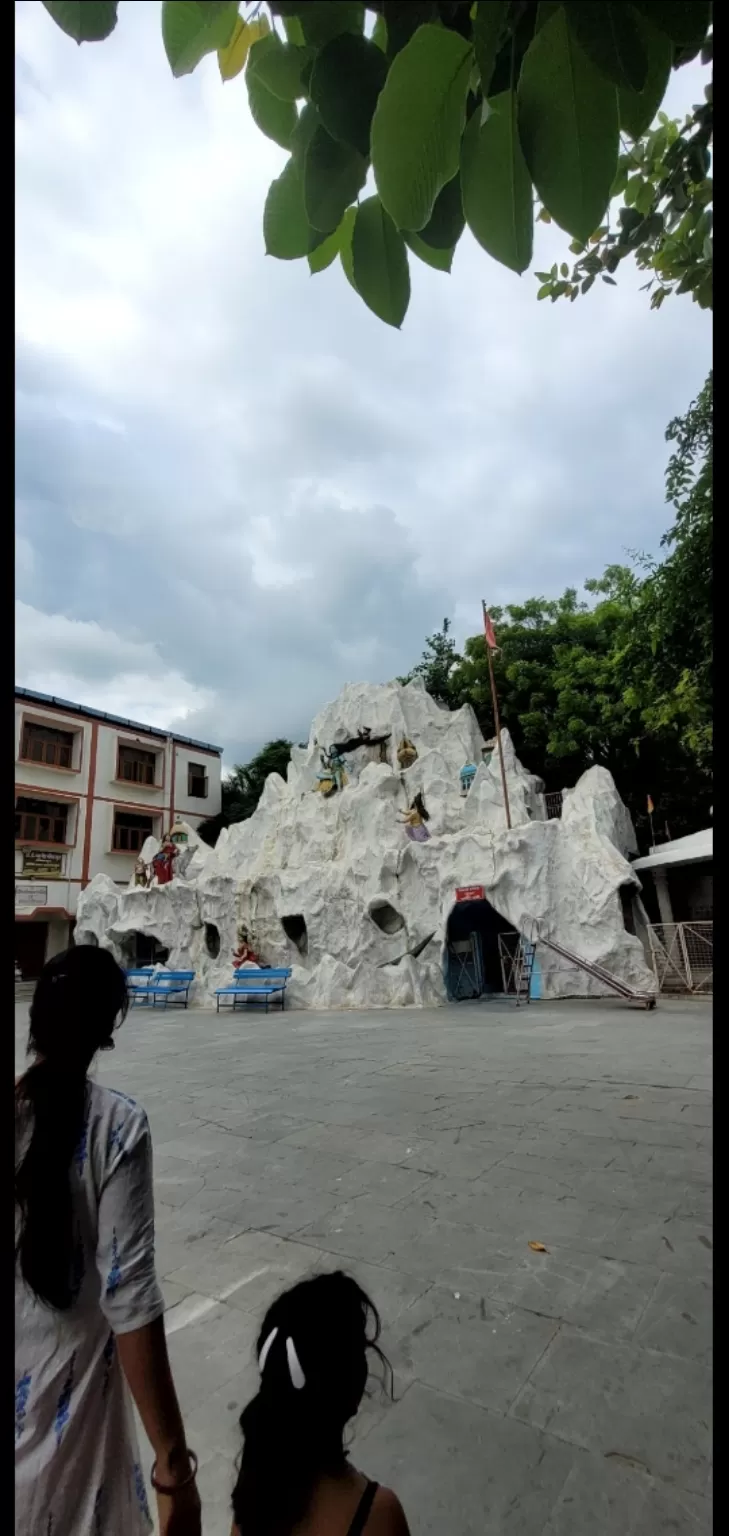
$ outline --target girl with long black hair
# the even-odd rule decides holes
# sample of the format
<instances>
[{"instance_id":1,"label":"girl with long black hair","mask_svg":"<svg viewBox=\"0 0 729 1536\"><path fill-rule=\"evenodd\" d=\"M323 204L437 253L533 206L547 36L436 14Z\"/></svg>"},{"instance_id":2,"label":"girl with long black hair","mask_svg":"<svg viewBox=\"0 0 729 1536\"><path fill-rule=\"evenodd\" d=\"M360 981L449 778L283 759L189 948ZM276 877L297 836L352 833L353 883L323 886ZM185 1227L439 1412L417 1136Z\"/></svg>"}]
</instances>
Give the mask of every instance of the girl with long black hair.
<instances>
[{"instance_id":1,"label":"girl with long black hair","mask_svg":"<svg viewBox=\"0 0 729 1536\"><path fill-rule=\"evenodd\" d=\"M240 1469L233 1496L234 1523L231 1536L409 1536L407 1521L395 1493L369 1480L350 1465L343 1438L345 1427L359 1409L368 1377L368 1350L376 1353L391 1381L391 1370L379 1346L380 1320L375 1306L354 1279L339 1271L303 1280L280 1296L268 1310L256 1342L261 1387L239 1418L244 1440Z\"/></svg>"},{"instance_id":2,"label":"girl with long black hair","mask_svg":"<svg viewBox=\"0 0 729 1536\"><path fill-rule=\"evenodd\" d=\"M164 1304L155 1274L151 1142L146 1114L131 1098L90 1081L88 1072L98 1050L113 1048L113 1032L128 1010L126 978L109 951L80 945L48 961L37 984L30 1009L29 1053L35 1058L15 1090L16 1308L15 1460L16 1476L16 1536L146 1536L151 1526L127 1383L155 1453L152 1481L157 1490L160 1536L200 1536L200 1503L195 1484L196 1457L188 1449L169 1365L163 1323Z\"/></svg>"}]
</instances>

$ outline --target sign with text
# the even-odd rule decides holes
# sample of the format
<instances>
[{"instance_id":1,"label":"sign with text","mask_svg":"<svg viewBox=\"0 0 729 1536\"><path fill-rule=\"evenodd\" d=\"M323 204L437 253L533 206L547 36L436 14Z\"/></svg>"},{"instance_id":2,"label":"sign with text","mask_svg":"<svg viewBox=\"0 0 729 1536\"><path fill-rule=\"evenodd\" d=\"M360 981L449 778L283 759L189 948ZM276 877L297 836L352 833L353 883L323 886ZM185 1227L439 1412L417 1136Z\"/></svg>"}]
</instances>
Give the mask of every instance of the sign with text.
<instances>
[{"instance_id":1,"label":"sign with text","mask_svg":"<svg viewBox=\"0 0 729 1536\"><path fill-rule=\"evenodd\" d=\"M34 848L23 850L23 873L48 878L57 878L62 876L63 868L63 855L57 852Z\"/></svg>"},{"instance_id":2,"label":"sign with text","mask_svg":"<svg viewBox=\"0 0 729 1536\"><path fill-rule=\"evenodd\" d=\"M47 886L41 885L34 881L21 882L16 880L15 887L15 910L30 912L38 908L48 906L48 891Z\"/></svg>"},{"instance_id":3,"label":"sign with text","mask_svg":"<svg viewBox=\"0 0 729 1536\"><path fill-rule=\"evenodd\" d=\"M479 885L456 888L455 896L456 902L461 902L478 901L484 899L484 887Z\"/></svg>"}]
</instances>

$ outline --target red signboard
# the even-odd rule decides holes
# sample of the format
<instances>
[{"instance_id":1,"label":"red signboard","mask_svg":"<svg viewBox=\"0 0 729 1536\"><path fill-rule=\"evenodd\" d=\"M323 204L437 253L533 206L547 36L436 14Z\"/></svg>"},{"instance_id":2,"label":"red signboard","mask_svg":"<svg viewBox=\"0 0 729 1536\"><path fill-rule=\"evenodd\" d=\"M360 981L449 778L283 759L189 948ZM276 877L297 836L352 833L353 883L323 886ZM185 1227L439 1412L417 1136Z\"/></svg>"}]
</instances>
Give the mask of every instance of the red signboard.
<instances>
[{"instance_id":1,"label":"red signboard","mask_svg":"<svg viewBox=\"0 0 729 1536\"><path fill-rule=\"evenodd\" d=\"M478 901L484 899L484 887L479 885L477 886L469 886L456 889L455 896L456 902Z\"/></svg>"}]
</instances>

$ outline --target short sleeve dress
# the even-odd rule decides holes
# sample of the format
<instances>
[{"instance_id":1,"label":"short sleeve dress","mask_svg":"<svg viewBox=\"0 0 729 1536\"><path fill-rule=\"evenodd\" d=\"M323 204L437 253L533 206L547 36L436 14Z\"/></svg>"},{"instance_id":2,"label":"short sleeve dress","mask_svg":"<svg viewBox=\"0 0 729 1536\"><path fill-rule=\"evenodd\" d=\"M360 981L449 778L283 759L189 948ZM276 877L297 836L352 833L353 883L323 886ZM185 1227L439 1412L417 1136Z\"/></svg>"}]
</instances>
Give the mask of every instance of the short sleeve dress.
<instances>
[{"instance_id":1,"label":"short sleeve dress","mask_svg":"<svg viewBox=\"0 0 729 1536\"><path fill-rule=\"evenodd\" d=\"M130 1398L118 1359L114 1337L150 1323L165 1311L154 1266L154 1220L151 1141L146 1114L131 1098L89 1081L84 1129L71 1166L75 1234L74 1304L62 1313L41 1304L28 1289L16 1263L15 1428L15 1532L17 1536L144 1536L152 1529ZM16 1154L29 1131L16 1125Z\"/></svg>"}]
</instances>

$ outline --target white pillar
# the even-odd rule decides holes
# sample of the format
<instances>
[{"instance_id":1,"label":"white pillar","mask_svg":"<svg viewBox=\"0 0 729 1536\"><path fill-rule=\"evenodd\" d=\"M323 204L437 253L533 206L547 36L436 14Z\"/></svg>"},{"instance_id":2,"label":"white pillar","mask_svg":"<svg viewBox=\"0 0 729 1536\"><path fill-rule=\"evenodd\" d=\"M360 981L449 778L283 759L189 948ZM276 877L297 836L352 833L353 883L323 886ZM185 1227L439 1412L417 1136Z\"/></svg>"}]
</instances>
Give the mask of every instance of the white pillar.
<instances>
[{"instance_id":1,"label":"white pillar","mask_svg":"<svg viewBox=\"0 0 729 1536\"><path fill-rule=\"evenodd\" d=\"M667 876L663 870L655 869L653 873L661 922L665 925L672 924L674 921Z\"/></svg>"}]
</instances>

